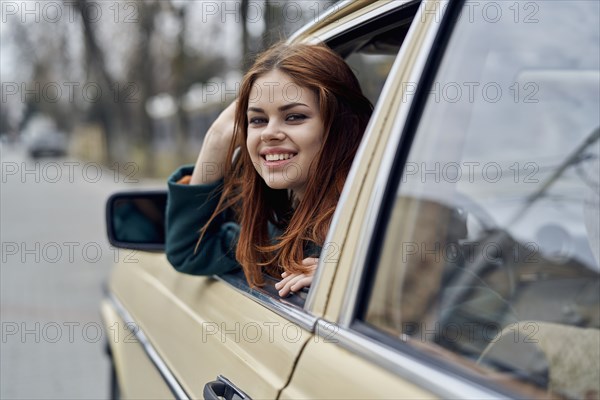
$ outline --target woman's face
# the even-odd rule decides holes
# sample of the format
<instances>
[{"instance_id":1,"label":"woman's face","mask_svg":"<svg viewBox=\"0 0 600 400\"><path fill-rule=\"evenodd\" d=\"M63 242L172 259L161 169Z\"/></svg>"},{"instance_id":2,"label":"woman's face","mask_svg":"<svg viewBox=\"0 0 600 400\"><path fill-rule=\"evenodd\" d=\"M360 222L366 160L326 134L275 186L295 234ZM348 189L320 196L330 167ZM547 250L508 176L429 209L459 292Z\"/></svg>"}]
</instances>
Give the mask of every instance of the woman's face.
<instances>
[{"instance_id":1,"label":"woman's face","mask_svg":"<svg viewBox=\"0 0 600 400\"><path fill-rule=\"evenodd\" d=\"M309 89L296 85L287 74L275 69L257 79L250 93L247 112L248 122L247 148L255 168L269 187L275 189L292 189L299 200L303 197L310 174L317 171L310 171L310 166L321 148L324 135L324 125L320 113L316 95Z\"/></svg>"}]
</instances>

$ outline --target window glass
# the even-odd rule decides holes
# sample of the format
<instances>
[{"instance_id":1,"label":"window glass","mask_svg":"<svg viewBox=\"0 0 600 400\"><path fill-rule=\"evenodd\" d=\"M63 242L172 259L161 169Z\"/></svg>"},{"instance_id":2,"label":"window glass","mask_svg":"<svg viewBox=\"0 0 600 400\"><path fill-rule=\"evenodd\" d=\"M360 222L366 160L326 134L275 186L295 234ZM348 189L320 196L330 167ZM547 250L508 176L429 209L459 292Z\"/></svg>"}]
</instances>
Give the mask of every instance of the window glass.
<instances>
[{"instance_id":1,"label":"window glass","mask_svg":"<svg viewBox=\"0 0 600 400\"><path fill-rule=\"evenodd\" d=\"M599 165L600 86L599 3L590 1L486 3L477 8L465 3L427 98L425 107L390 211L374 282L363 319L373 327L479 375L552 396L572 398L597 398L600 392Z\"/></svg>"},{"instance_id":2,"label":"window glass","mask_svg":"<svg viewBox=\"0 0 600 400\"><path fill-rule=\"evenodd\" d=\"M357 23L350 29L344 37L334 37L329 44L343 56L355 74L366 97L375 105L378 99L398 53L406 36L413 19L418 10L419 2L415 1L397 2L400 6L392 11L377 16L365 26Z\"/></svg>"},{"instance_id":3,"label":"window glass","mask_svg":"<svg viewBox=\"0 0 600 400\"><path fill-rule=\"evenodd\" d=\"M392 54L373 54L357 52L352 54L346 58L346 61L352 69L359 81L362 90L365 96L370 100L372 104L376 103L395 59L398 49Z\"/></svg>"}]
</instances>

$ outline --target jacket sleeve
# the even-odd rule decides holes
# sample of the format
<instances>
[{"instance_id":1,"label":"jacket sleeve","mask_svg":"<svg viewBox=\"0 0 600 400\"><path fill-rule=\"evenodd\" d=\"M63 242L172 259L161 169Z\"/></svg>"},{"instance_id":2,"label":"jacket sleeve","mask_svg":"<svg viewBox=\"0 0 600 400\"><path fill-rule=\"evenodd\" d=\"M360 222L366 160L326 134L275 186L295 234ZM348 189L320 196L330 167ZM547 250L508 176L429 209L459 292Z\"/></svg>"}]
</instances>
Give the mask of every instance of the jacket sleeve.
<instances>
[{"instance_id":1,"label":"jacket sleeve","mask_svg":"<svg viewBox=\"0 0 600 400\"><path fill-rule=\"evenodd\" d=\"M209 275L226 273L240 266L235 259L235 249L239 232L239 225L227 218L229 213L224 212L217 216L210 225L196 251L195 251L200 229L204 226L216 208L219 198L222 180L213 184L201 185L189 185L177 183L183 176L192 174L194 166L184 166L177 170L168 180L168 199L166 209L166 256L175 269L184 273L196 275Z\"/></svg>"}]
</instances>

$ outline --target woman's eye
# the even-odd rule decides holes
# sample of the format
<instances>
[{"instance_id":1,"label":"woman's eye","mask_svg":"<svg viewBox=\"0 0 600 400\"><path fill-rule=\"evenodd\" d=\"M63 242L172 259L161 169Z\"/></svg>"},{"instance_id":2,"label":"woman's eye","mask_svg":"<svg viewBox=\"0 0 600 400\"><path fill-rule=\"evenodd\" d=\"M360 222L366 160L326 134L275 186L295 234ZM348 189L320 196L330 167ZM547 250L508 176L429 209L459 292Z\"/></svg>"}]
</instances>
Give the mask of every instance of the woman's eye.
<instances>
[{"instance_id":1,"label":"woman's eye","mask_svg":"<svg viewBox=\"0 0 600 400\"><path fill-rule=\"evenodd\" d=\"M287 116L286 120L292 122L296 122L301 121L307 118L305 115L301 114L291 114Z\"/></svg>"},{"instance_id":2,"label":"woman's eye","mask_svg":"<svg viewBox=\"0 0 600 400\"><path fill-rule=\"evenodd\" d=\"M249 124L253 125L256 125L263 124L267 122L265 118L259 117L254 117L249 119Z\"/></svg>"}]
</instances>

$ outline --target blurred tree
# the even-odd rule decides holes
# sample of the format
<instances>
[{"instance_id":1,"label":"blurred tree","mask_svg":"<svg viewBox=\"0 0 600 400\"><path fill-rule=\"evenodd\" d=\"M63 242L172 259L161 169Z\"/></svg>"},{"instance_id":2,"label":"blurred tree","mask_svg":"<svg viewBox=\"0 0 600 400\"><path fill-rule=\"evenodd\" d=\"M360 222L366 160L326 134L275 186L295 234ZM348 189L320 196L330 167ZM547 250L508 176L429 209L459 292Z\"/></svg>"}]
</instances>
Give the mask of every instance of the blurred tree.
<instances>
[{"instance_id":1,"label":"blurred tree","mask_svg":"<svg viewBox=\"0 0 600 400\"><path fill-rule=\"evenodd\" d=\"M13 128L9 121L9 115L8 108L4 107L0 107L0 134L5 134L10 132L13 131ZM0 96L2 93L0 88L0 90Z\"/></svg>"},{"instance_id":2,"label":"blurred tree","mask_svg":"<svg viewBox=\"0 0 600 400\"><path fill-rule=\"evenodd\" d=\"M264 17L265 28L262 39L262 49L266 49L278 41L284 39L283 28L285 21L282 15L282 10L279 1L265 0L264 14L263 19Z\"/></svg>"},{"instance_id":3,"label":"blurred tree","mask_svg":"<svg viewBox=\"0 0 600 400\"><path fill-rule=\"evenodd\" d=\"M147 100L156 94L153 67L154 63L150 45L155 29L155 18L161 8L160 1L150 0L137 2L138 12L137 11L138 21L136 25L139 39L132 51L132 63L128 66L126 87L133 88L135 95L126 105L130 111L128 118L128 131L131 135L134 146L140 150L138 162L145 173L153 175L154 164L152 161L150 144L152 143L152 127L151 120L145 108Z\"/></svg>"},{"instance_id":4,"label":"blurred tree","mask_svg":"<svg viewBox=\"0 0 600 400\"><path fill-rule=\"evenodd\" d=\"M89 0L77 0L75 6L81 18L81 24L84 41L85 63L87 73L86 82L93 82L99 85L103 95L99 96L98 102L92 102L87 117L89 121L96 122L102 126L107 146L109 161L112 161L113 155L127 152L123 149L115 149L115 138L127 129L124 125L126 110L118 105L115 99L119 100L125 95L122 91L121 85L114 81L108 72L104 54L97 37L93 26L94 22L91 18L91 13L87 12ZM114 93L114 97L110 95L110 93Z\"/></svg>"},{"instance_id":5,"label":"blurred tree","mask_svg":"<svg viewBox=\"0 0 600 400\"><path fill-rule=\"evenodd\" d=\"M243 71L247 71L250 66L250 37L248 29L248 18L249 4L249 0L241 0L241 5L240 10L242 27L242 63L241 67Z\"/></svg>"},{"instance_id":6,"label":"blurred tree","mask_svg":"<svg viewBox=\"0 0 600 400\"><path fill-rule=\"evenodd\" d=\"M19 126L13 127L20 130L26 125L30 117L38 113L52 116L58 128L68 131L72 128L74 122L64 101L66 96L58 96L56 89L63 90L60 84L66 78L61 74L66 68L66 61L63 57L49 63L49 58L59 53L66 40L64 30L59 26L44 26L47 37L35 38L34 34L40 34L40 29L31 32L25 25L13 20L10 24L10 39L18 43L21 51L17 56L19 60L16 64L27 65L30 69L26 82L21 82L17 99L10 99L20 102L24 110ZM55 35L47 35L48 31ZM14 85L19 82L9 82Z\"/></svg>"}]
</instances>

